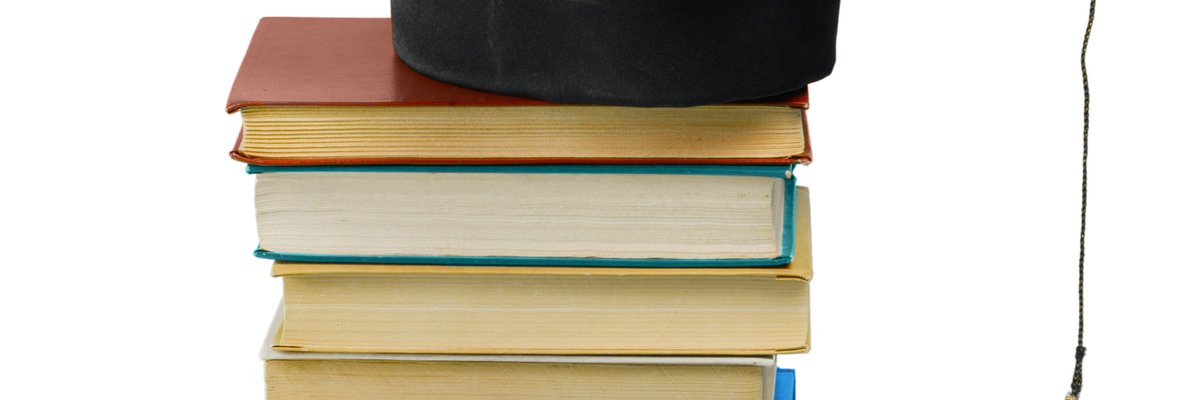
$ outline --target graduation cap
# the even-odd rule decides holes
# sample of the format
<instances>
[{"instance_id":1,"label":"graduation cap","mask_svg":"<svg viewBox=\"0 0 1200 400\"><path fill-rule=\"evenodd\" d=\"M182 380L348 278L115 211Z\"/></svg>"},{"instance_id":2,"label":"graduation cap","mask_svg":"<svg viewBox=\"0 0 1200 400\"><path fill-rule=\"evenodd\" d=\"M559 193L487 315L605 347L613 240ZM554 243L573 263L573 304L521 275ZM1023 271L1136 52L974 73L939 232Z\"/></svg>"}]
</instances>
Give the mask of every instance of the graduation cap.
<instances>
[{"instance_id":1,"label":"graduation cap","mask_svg":"<svg viewBox=\"0 0 1200 400\"><path fill-rule=\"evenodd\" d=\"M477 90L557 102L637 106L689 106L761 99L794 93L829 74L833 69L839 0L766 0L754 1L664 0L391 0L394 48L399 57L414 70L441 81Z\"/></svg>"}]
</instances>

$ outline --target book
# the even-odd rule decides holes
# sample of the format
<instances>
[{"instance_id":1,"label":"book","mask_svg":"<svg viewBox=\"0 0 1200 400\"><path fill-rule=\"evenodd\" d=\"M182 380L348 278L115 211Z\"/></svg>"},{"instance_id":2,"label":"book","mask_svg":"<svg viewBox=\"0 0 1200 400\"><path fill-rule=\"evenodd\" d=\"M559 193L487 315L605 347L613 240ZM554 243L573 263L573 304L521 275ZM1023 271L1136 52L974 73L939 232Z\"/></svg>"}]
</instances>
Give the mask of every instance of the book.
<instances>
[{"instance_id":1,"label":"book","mask_svg":"<svg viewBox=\"0 0 1200 400\"><path fill-rule=\"evenodd\" d=\"M417 166L339 166L275 167L250 165L249 172L256 175L256 207L261 257L278 260L315 262L477 265L543 265L653 267L746 267L788 264L793 256L795 193L791 166L656 165Z\"/></svg>"},{"instance_id":2,"label":"book","mask_svg":"<svg viewBox=\"0 0 1200 400\"><path fill-rule=\"evenodd\" d=\"M244 128L230 156L255 165L383 164L530 164L663 163L788 164L810 160L804 109L808 103L807 92L781 100L680 108L647 108L557 104L474 91L435 81L411 70L393 52L390 19L374 18L262 18L229 94L226 111L241 114Z\"/></svg>"},{"instance_id":3,"label":"book","mask_svg":"<svg viewBox=\"0 0 1200 400\"><path fill-rule=\"evenodd\" d=\"M797 252L791 263L783 268L586 268L557 267L453 267L422 265L379 265L276 262L273 272L284 284L282 328L273 349L298 352L442 354L548 354L769 355L807 351L810 336L808 280L811 276L809 218L806 191L798 188L795 244Z\"/></svg>"},{"instance_id":4,"label":"book","mask_svg":"<svg viewBox=\"0 0 1200 400\"><path fill-rule=\"evenodd\" d=\"M794 371L777 367L774 357L574 356L500 355L444 355L353 353L311 353L278 351L273 344L278 340L280 320L278 314L271 327L261 355L264 361L267 399L393 399L402 394L416 398L459 399L560 399L566 397L585 397L589 399L722 400L794 400Z\"/></svg>"}]
</instances>

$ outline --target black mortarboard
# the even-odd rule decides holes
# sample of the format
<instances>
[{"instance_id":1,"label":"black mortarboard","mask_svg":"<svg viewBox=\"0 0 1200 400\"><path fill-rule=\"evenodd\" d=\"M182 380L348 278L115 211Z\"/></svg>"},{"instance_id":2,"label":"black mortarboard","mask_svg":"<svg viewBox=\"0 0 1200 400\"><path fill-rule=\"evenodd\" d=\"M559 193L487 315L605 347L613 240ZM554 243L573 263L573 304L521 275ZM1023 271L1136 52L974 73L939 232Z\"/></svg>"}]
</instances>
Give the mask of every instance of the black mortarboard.
<instances>
[{"instance_id":1,"label":"black mortarboard","mask_svg":"<svg viewBox=\"0 0 1200 400\"><path fill-rule=\"evenodd\" d=\"M830 73L834 64L839 0L392 0L394 48L401 59L415 70L436 79L473 89L558 102L642 106L687 106L759 99L794 92Z\"/></svg>"}]
</instances>

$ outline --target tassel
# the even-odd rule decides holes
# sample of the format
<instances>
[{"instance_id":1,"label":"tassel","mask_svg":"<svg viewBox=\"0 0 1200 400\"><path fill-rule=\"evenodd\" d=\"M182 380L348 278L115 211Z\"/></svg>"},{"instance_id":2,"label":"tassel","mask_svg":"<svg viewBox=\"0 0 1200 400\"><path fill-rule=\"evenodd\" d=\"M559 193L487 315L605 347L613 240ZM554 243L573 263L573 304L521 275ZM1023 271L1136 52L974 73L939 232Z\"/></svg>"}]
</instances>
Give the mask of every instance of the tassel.
<instances>
[{"instance_id":1,"label":"tassel","mask_svg":"<svg viewBox=\"0 0 1200 400\"><path fill-rule=\"evenodd\" d=\"M1070 393L1066 395L1065 400L1078 400L1078 396Z\"/></svg>"}]
</instances>

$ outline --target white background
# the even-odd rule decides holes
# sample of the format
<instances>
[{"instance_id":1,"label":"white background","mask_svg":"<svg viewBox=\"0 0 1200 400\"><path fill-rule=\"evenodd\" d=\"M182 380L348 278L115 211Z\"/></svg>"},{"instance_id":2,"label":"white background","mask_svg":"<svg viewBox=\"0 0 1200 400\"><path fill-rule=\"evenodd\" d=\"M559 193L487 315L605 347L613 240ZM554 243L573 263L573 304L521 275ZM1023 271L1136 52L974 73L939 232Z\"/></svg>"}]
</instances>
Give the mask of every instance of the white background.
<instances>
[{"instance_id":1,"label":"white background","mask_svg":"<svg viewBox=\"0 0 1200 400\"><path fill-rule=\"evenodd\" d=\"M1086 18L1087 1L847 1L842 7L838 65L832 77L813 85L810 119L816 159L799 177L813 192L816 277L813 287L814 348L810 354L784 357L781 363L797 369L801 399L1056 399L1066 392L1073 362L1081 102L1077 52ZM228 156L240 119L223 113L224 100L260 16L388 16L387 1L214 1L185 2L8 2L0 7L2 133L0 324L1 398L255 399L263 396L258 346L281 291L266 261L253 259L252 179ZM1197 356L1198 219L1195 154L1200 145L1195 18L1200 10L1192 1L1100 1L1090 57L1093 98L1088 264L1088 352L1085 399L1196 398Z\"/></svg>"}]
</instances>

